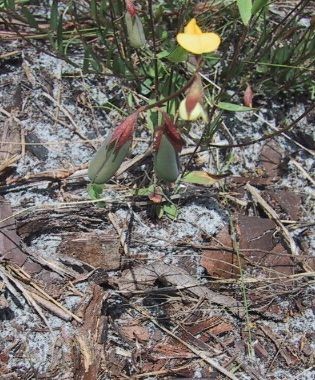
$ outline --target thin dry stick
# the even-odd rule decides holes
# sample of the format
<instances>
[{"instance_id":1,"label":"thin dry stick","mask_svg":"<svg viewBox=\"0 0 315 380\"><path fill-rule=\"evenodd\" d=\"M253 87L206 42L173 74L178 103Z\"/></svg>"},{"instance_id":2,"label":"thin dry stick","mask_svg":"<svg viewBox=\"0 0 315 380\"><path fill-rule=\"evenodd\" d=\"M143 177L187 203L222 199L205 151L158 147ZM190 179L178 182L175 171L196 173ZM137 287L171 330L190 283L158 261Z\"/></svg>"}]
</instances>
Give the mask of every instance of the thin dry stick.
<instances>
[{"instance_id":1,"label":"thin dry stick","mask_svg":"<svg viewBox=\"0 0 315 380\"><path fill-rule=\"evenodd\" d=\"M109 211L108 216L109 219L113 225L119 236L121 245L123 248L125 255L129 257L129 248L127 242L126 236L122 228L120 228L116 215Z\"/></svg>"},{"instance_id":2,"label":"thin dry stick","mask_svg":"<svg viewBox=\"0 0 315 380\"><path fill-rule=\"evenodd\" d=\"M302 166L301 164L296 161L296 160L291 158L290 162L302 173L305 178L309 180L312 184L313 185L315 186L315 181L307 172Z\"/></svg>"},{"instance_id":3,"label":"thin dry stick","mask_svg":"<svg viewBox=\"0 0 315 380\"><path fill-rule=\"evenodd\" d=\"M21 277L26 281L28 281L30 285L40 293L43 298L45 298L50 301L63 311L65 313L70 316L77 321L77 322L82 323L82 319L77 316L66 308L47 293L35 283L32 281L31 276L22 269L23 268L17 267L11 267L12 271L17 275Z\"/></svg>"},{"instance_id":4,"label":"thin dry stick","mask_svg":"<svg viewBox=\"0 0 315 380\"><path fill-rule=\"evenodd\" d=\"M293 139L283 132L286 130L292 129L290 128L284 127L283 129L279 129L263 118L262 116L255 112L252 113L259 119L269 126L271 129L275 131L274 133L270 135L272 137L281 134L285 138L309 153L310 154L314 156L315 155L314 151L312 151ZM228 147L239 147L246 146L243 143L239 144L225 145L225 146L217 144L212 144L210 145L218 148L223 147L227 148ZM221 90L221 87L216 84L216 83L212 81L207 77L205 75L201 74L202 78L204 79L213 86L219 90ZM250 145L255 142L264 141L260 139L251 142L247 142L246 145ZM269 134L263 137L265 139L269 138ZM290 126L292 125L291 123Z\"/></svg>"},{"instance_id":5,"label":"thin dry stick","mask_svg":"<svg viewBox=\"0 0 315 380\"><path fill-rule=\"evenodd\" d=\"M157 320L145 312L145 311L134 305L133 304L133 308L150 320L153 323L160 329L170 336L178 341L186 347L192 352L197 355L207 363L211 366L216 369L227 377L232 380L238 380L232 373L208 356L207 352L206 352L195 347L183 340L171 331L166 328L158 323Z\"/></svg>"},{"instance_id":6,"label":"thin dry stick","mask_svg":"<svg viewBox=\"0 0 315 380\"><path fill-rule=\"evenodd\" d=\"M283 233L283 235L288 244L293 255L297 256L297 246L286 227L283 224L277 214L262 197L259 192L256 188L247 183L245 187L250 193L254 201L260 205L271 218L281 229Z\"/></svg>"},{"instance_id":7,"label":"thin dry stick","mask_svg":"<svg viewBox=\"0 0 315 380\"><path fill-rule=\"evenodd\" d=\"M139 379L141 378L155 376L169 374L173 374L177 372L190 367L191 365L192 367L192 363L191 363L178 367L162 369L161 370L144 373L136 375L133 376L133 378Z\"/></svg>"},{"instance_id":8,"label":"thin dry stick","mask_svg":"<svg viewBox=\"0 0 315 380\"><path fill-rule=\"evenodd\" d=\"M72 317L65 313L58 307L51 302L40 296L37 293L33 292L29 292L33 299L42 307L47 310L51 313L64 320L65 321L71 321Z\"/></svg>"},{"instance_id":9,"label":"thin dry stick","mask_svg":"<svg viewBox=\"0 0 315 380\"><path fill-rule=\"evenodd\" d=\"M0 267L0 269L1 277L9 279L21 292L28 304L34 308L42 319L51 332L52 332L52 330L48 322L41 309L37 303L32 296L30 292L26 289L25 288L20 281L16 279L10 274L7 271Z\"/></svg>"}]
</instances>

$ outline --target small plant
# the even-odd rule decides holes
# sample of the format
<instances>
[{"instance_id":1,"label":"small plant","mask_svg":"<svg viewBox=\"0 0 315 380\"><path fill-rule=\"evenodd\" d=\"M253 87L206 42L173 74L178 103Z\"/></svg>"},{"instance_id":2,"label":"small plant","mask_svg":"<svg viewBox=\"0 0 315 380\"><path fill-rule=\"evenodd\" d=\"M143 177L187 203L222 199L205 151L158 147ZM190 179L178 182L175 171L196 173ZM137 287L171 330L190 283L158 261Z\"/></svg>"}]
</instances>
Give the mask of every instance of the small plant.
<instances>
[{"instance_id":1,"label":"small plant","mask_svg":"<svg viewBox=\"0 0 315 380\"><path fill-rule=\"evenodd\" d=\"M194 18L187 25L182 33L177 33L177 40L180 46L188 53L193 53L195 63L194 72L189 80L181 90L171 93L167 98L159 97L155 103L141 107L123 121L109 136L90 162L88 173L92 184L105 184L117 171L127 154L132 144L133 134L139 114L143 114L153 108L162 115L161 125L154 125L154 140L153 144L154 160L154 171L157 179L165 183L175 182L180 174L180 167L178 154L184 145L184 140L178 127L175 122L177 113L182 120L193 121L201 117L205 123L209 120L203 105L204 96L202 82L199 72L202 66L202 54L214 52L220 45L220 37L214 33L203 33ZM126 19L128 36L131 46L137 48L144 45L145 41L141 21L138 17L136 10L131 1L126 1ZM180 103L178 112L171 116L162 108L169 102L182 96L186 89L186 95Z\"/></svg>"},{"instance_id":2,"label":"small plant","mask_svg":"<svg viewBox=\"0 0 315 380\"><path fill-rule=\"evenodd\" d=\"M145 119L150 126L152 134L153 164L155 175L153 179L154 187L158 180L163 184L186 182L210 185L217 177L194 169L191 164L198 147L209 149L215 145L212 140L227 112L253 112L255 105L255 93L264 93L268 100L291 91L314 98L314 81L310 80L315 60L315 31L313 18L307 26L303 25L303 17L309 13L310 0L300 0L281 21L270 23L270 10L272 2L265 0L231 0L195 3L181 0L175 2L162 0L154 1L115 0L61 1L53 0L46 5L26 0L2 0L0 4L0 20L8 30L40 50L63 59L81 72L97 74L101 77L111 75L123 78L132 90L129 103L130 115L115 128L102 145L89 165L90 193L92 197L101 197L101 189L113 176L129 153L138 120ZM191 121L201 123L202 134L184 168L180 167L178 156L184 144L185 133L191 129ZM268 134L259 139L216 147L222 149L248 145L272 136ZM73 60L72 51L78 52L81 59ZM243 105L239 96L245 90ZM229 158L222 167L228 168Z\"/></svg>"}]
</instances>

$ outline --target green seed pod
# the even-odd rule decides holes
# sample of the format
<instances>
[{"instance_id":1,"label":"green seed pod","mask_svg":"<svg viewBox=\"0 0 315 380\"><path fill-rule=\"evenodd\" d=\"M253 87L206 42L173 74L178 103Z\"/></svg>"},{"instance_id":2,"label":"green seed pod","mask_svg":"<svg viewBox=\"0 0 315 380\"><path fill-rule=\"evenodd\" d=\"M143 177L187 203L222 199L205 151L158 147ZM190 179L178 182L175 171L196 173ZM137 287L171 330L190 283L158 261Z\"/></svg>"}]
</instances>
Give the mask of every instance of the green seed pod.
<instances>
[{"instance_id":1,"label":"green seed pod","mask_svg":"<svg viewBox=\"0 0 315 380\"><path fill-rule=\"evenodd\" d=\"M169 140L167 136L162 135L159 144L159 148L155 154L154 161L154 169L156 174L158 178L167 182L174 182L177 178L179 174L179 164L178 155L172 144Z\"/></svg>"},{"instance_id":2,"label":"green seed pod","mask_svg":"<svg viewBox=\"0 0 315 380\"><path fill-rule=\"evenodd\" d=\"M129 116L119 125L115 128L96 153L89 165L88 171L88 175L92 183L99 184L104 184L114 175L127 155L132 144L133 133L138 118L139 110Z\"/></svg>"},{"instance_id":3,"label":"green seed pod","mask_svg":"<svg viewBox=\"0 0 315 380\"><path fill-rule=\"evenodd\" d=\"M127 11L125 14L125 21L126 23L128 36L130 44L133 48L140 48L144 46L146 42L146 40L144 32L142 23L140 19L137 15L132 15Z\"/></svg>"},{"instance_id":4,"label":"green seed pod","mask_svg":"<svg viewBox=\"0 0 315 380\"><path fill-rule=\"evenodd\" d=\"M127 141L117 152L114 146L110 146L107 141L100 147L91 161L89 165L88 171L88 175L92 183L99 184L104 184L114 175L121 165L128 153L131 145L131 141Z\"/></svg>"}]
</instances>

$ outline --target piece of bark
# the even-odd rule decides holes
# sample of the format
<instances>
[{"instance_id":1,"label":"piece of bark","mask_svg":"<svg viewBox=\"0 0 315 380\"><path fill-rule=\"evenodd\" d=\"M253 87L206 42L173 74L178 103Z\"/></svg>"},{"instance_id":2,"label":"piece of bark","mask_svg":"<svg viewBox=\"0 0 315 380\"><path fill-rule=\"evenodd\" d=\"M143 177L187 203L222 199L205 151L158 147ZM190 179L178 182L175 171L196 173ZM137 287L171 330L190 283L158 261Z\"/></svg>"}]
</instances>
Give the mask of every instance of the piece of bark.
<instances>
[{"instance_id":1,"label":"piece of bark","mask_svg":"<svg viewBox=\"0 0 315 380\"><path fill-rule=\"evenodd\" d=\"M193 335L195 335L199 334L203 332L209 331L211 334L218 335L228 332L233 331L234 328L232 324L229 323L222 318L218 317L212 317L204 321L202 321L196 324L195 323L191 326L186 328L189 333Z\"/></svg>"},{"instance_id":2,"label":"piece of bark","mask_svg":"<svg viewBox=\"0 0 315 380\"><path fill-rule=\"evenodd\" d=\"M48 157L49 153L48 149L43 145L40 145L41 141L35 133L31 132L30 132L25 135L25 141L30 145L27 145L27 150L31 152L37 158L42 161L46 161Z\"/></svg>"},{"instance_id":3,"label":"piece of bark","mask_svg":"<svg viewBox=\"0 0 315 380\"><path fill-rule=\"evenodd\" d=\"M240 240L240 249L260 249L264 251L272 250L276 243L274 240L273 235L276 228L276 224L271 220L266 218L262 218L254 216L250 216L240 215L238 218L238 225Z\"/></svg>"},{"instance_id":4,"label":"piece of bark","mask_svg":"<svg viewBox=\"0 0 315 380\"><path fill-rule=\"evenodd\" d=\"M40 264L35 262L29 258L28 258L25 263L24 263L22 268L29 274L32 275L38 274L43 268L42 267Z\"/></svg>"},{"instance_id":5,"label":"piece of bark","mask_svg":"<svg viewBox=\"0 0 315 380\"><path fill-rule=\"evenodd\" d=\"M269 355L267 351L263 345L258 341L254 342L253 346L255 353L257 356L259 358L265 361L269 358Z\"/></svg>"},{"instance_id":6,"label":"piece of bark","mask_svg":"<svg viewBox=\"0 0 315 380\"><path fill-rule=\"evenodd\" d=\"M265 184L273 183L278 179L280 174L279 169L281 163L282 157L282 153L279 146L273 141L268 141L263 147L260 154L260 162L265 174Z\"/></svg>"},{"instance_id":7,"label":"piece of bark","mask_svg":"<svg viewBox=\"0 0 315 380\"><path fill-rule=\"evenodd\" d=\"M21 153L21 134L20 127L14 120L14 118L7 118L4 123L0 129L0 171L6 168L6 161L10 166L10 163L15 157L19 157Z\"/></svg>"},{"instance_id":8,"label":"piece of bark","mask_svg":"<svg viewBox=\"0 0 315 380\"><path fill-rule=\"evenodd\" d=\"M92 284L92 298L85 311L83 325L79 328L75 338L75 346L73 352L73 359L76 364L74 378L78 380L92 380L97 379L99 374L101 371L101 365L103 358L103 345L100 341L100 332L102 328L104 318L102 315L102 308L104 295L104 291L100 286Z\"/></svg>"},{"instance_id":9,"label":"piece of bark","mask_svg":"<svg viewBox=\"0 0 315 380\"><path fill-rule=\"evenodd\" d=\"M119 240L116 234L97 233L93 232L90 233L82 232L72 233L68 234L58 247L57 254L73 257L95 268L96 267L103 268L107 270L116 270L120 268L121 258Z\"/></svg>"},{"instance_id":10,"label":"piece of bark","mask_svg":"<svg viewBox=\"0 0 315 380\"><path fill-rule=\"evenodd\" d=\"M131 340L136 340L143 343L144 342L148 341L150 337L149 330L144 326L140 324L144 323L140 320L134 320L130 321L124 321L122 325L120 324L119 328L118 328L120 333L123 337L124 339Z\"/></svg>"},{"instance_id":11,"label":"piece of bark","mask_svg":"<svg viewBox=\"0 0 315 380\"><path fill-rule=\"evenodd\" d=\"M269 326L260 323L259 328L275 345L277 351L283 358L288 366L294 366L301 362L301 356L296 350L293 345L291 345L286 339L286 341L280 336L273 331L272 330Z\"/></svg>"},{"instance_id":12,"label":"piece of bark","mask_svg":"<svg viewBox=\"0 0 315 380\"><path fill-rule=\"evenodd\" d=\"M238 226L240 239L240 249L242 250L242 254L254 264L267 269L267 275L274 277L278 274L279 276L286 275L291 275L295 273L296 264L289 252L282 244L275 241L274 236L276 225L272 220L266 218L243 216L239 216L238 220L239 222Z\"/></svg>"},{"instance_id":13,"label":"piece of bark","mask_svg":"<svg viewBox=\"0 0 315 380\"><path fill-rule=\"evenodd\" d=\"M258 166L255 173L243 176L232 176L227 180L230 184L231 188L237 188L237 192L242 195L243 191L242 187L247 183L250 183L252 185L260 187L264 187L267 185L271 185L279 179L280 175L282 160L282 152L280 147L273 141L269 141L262 147L259 158L258 162Z\"/></svg>"},{"instance_id":14,"label":"piece of bark","mask_svg":"<svg viewBox=\"0 0 315 380\"><path fill-rule=\"evenodd\" d=\"M267 190L263 192L262 191L262 195L266 200L274 209L278 214L285 213L281 218L283 219L287 218L293 220L298 220L301 215L301 197L297 194L291 191L287 190Z\"/></svg>"},{"instance_id":15,"label":"piece of bark","mask_svg":"<svg viewBox=\"0 0 315 380\"><path fill-rule=\"evenodd\" d=\"M12 210L10 204L0 197L0 221L5 220L0 223L0 259L6 260L15 264L21 266L25 263L27 259L27 255L22 251L19 245L20 239L16 232L15 221L12 215Z\"/></svg>"},{"instance_id":16,"label":"piece of bark","mask_svg":"<svg viewBox=\"0 0 315 380\"><path fill-rule=\"evenodd\" d=\"M233 245L231 237L229 231L228 227L224 227L216 236L211 242L212 244L211 250L207 249L203 250L200 263L206 270L209 275L213 277L220 278L233 278L239 276L240 271L238 259L236 254L232 251Z\"/></svg>"}]
</instances>

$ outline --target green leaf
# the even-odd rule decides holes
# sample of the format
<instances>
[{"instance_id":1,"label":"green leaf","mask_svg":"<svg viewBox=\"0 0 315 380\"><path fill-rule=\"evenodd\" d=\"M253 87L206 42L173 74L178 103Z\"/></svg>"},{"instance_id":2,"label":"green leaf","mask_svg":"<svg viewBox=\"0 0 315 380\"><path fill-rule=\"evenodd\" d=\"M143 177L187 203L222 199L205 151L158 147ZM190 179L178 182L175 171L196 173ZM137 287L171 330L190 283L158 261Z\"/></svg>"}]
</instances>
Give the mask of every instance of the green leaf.
<instances>
[{"instance_id":1,"label":"green leaf","mask_svg":"<svg viewBox=\"0 0 315 380\"><path fill-rule=\"evenodd\" d=\"M91 0L90 7L90 12L93 19L97 20L97 14L98 12L96 0Z\"/></svg>"},{"instance_id":2,"label":"green leaf","mask_svg":"<svg viewBox=\"0 0 315 380\"><path fill-rule=\"evenodd\" d=\"M21 11L24 17L26 18L27 22L31 27L38 28L38 24L35 18L31 12L29 11L27 7L22 6Z\"/></svg>"},{"instance_id":3,"label":"green leaf","mask_svg":"<svg viewBox=\"0 0 315 380\"><path fill-rule=\"evenodd\" d=\"M211 174L207 172L203 171L191 171L193 172L189 172L182 177L181 180L182 182L210 186L217 182L219 180L227 175L223 175L225 176Z\"/></svg>"},{"instance_id":4,"label":"green leaf","mask_svg":"<svg viewBox=\"0 0 315 380\"><path fill-rule=\"evenodd\" d=\"M165 50L163 50L155 56L157 56L157 58L162 59L168 56L169 56L169 52Z\"/></svg>"},{"instance_id":5,"label":"green leaf","mask_svg":"<svg viewBox=\"0 0 315 380\"><path fill-rule=\"evenodd\" d=\"M155 188L155 186L153 185L148 186L150 187L136 189L134 192L134 195L139 196L147 196L153 193Z\"/></svg>"},{"instance_id":6,"label":"green leaf","mask_svg":"<svg viewBox=\"0 0 315 380\"><path fill-rule=\"evenodd\" d=\"M57 37L56 42L58 50L58 51L62 53L64 51L62 51L63 33L63 17L62 12L59 17L57 29Z\"/></svg>"},{"instance_id":7,"label":"green leaf","mask_svg":"<svg viewBox=\"0 0 315 380\"><path fill-rule=\"evenodd\" d=\"M87 191L91 199L95 200L100 199L104 188L104 185L102 184L96 184L92 183L87 185Z\"/></svg>"},{"instance_id":8,"label":"green leaf","mask_svg":"<svg viewBox=\"0 0 315 380\"><path fill-rule=\"evenodd\" d=\"M113 69L112 67L114 74L121 76L120 75L124 76L126 72L126 66L125 61L120 58L119 56L115 55L113 59Z\"/></svg>"},{"instance_id":9,"label":"green leaf","mask_svg":"<svg viewBox=\"0 0 315 380\"><path fill-rule=\"evenodd\" d=\"M217 106L221 109L224 110L234 112L244 112L253 111L253 108L240 105L232 103L226 102L219 102Z\"/></svg>"},{"instance_id":10,"label":"green leaf","mask_svg":"<svg viewBox=\"0 0 315 380\"><path fill-rule=\"evenodd\" d=\"M254 2L252 8L252 15L254 15L259 12L262 8L266 7L269 1L270 0L254 0Z\"/></svg>"},{"instance_id":11,"label":"green leaf","mask_svg":"<svg viewBox=\"0 0 315 380\"><path fill-rule=\"evenodd\" d=\"M90 63L91 56L88 50L85 49L84 52L83 65L82 69L84 74L85 73L88 71Z\"/></svg>"},{"instance_id":12,"label":"green leaf","mask_svg":"<svg viewBox=\"0 0 315 380\"><path fill-rule=\"evenodd\" d=\"M15 1L13 0L5 0L3 4L3 5L5 8L6 9L15 10Z\"/></svg>"},{"instance_id":13,"label":"green leaf","mask_svg":"<svg viewBox=\"0 0 315 380\"><path fill-rule=\"evenodd\" d=\"M175 204L167 203L169 204L164 204L162 207L163 211L163 215L164 214L168 217L173 220L177 218L179 213L179 211L176 205Z\"/></svg>"},{"instance_id":14,"label":"green leaf","mask_svg":"<svg viewBox=\"0 0 315 380\"><path fill-rule=\"evenodd\" d=\"M171 51L171 52L167 57L168 60L174 63L182 62L187 60L188 54L186 50L180 46L177 46L176 48Z\"/></svg>"},{"instance_id":15,"label":"green leaf","mask_svg":"<svg viewBox=\"0 0 315 380\"><path fill-rule=\"evenodd\" d=\"M53 31L57 31L58 25L59 16L58 11L58 0L53 0L51 7L50 18L50 25Z\"/></svg>"},{"instance_id":16,"label":"green leaf","mask_svg":"<svg viewBox=\"0 0 315 380\"><path fill-rule=\"evenodd\" d=\"M152 132L162 123L162 114L154 109L152 110L147 111L146 116L147 121L146 125L148 129Z\"/></svg>"},{"instance_id":17,"label":"green leaf","mask_svg":"<svg viewBox=\"0 0 315 380\"><path fill-rule=\"evenodd\" d=\"M206 60L209 66L213 66L219 62L221 58L219 56L214 53L207 53L203 54L203 59Z\"/></svg>"},{"instance_id":18,"label":"green leaf","mask_svg":"<svg viewBox=\"0 0 315 380\"><path fill-rule=\"evenodd\" d=\"M247 26L249 23L252 13L252 0L237 0L237 3L239 11L243 24Z\"/></svg>"}]
</instances>

